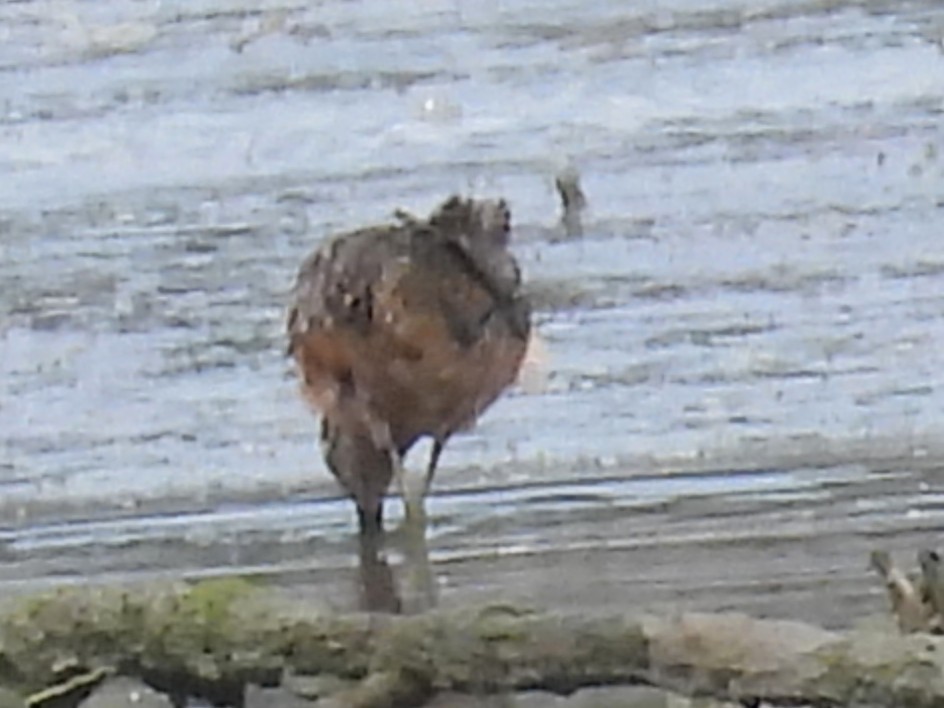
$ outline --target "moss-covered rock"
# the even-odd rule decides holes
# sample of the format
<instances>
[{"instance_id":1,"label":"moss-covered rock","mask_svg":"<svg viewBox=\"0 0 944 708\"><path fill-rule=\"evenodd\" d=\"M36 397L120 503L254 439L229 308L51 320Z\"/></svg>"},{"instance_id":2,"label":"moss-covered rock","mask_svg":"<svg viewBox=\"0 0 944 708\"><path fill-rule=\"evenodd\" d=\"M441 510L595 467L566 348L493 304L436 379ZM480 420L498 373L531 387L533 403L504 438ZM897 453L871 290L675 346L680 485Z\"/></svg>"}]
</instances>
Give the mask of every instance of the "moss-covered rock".
<instances>
[{"instance_id":1,"label":"moss-covered rock","mask_svg":"<svg viewBox=\"0 0 944 708\"><path fill-rule=\"evenodd\" d=\"M944 646L937 636L861 632L845 635L794 622L763 621L736 614L695 614L664 618L562 616L501 605L434 612L419 616L335 615L313 609L274 589L232 579L142 588L69 588L28 599L0 618L0 682L17 691L6 698L45 708L36 696L68 695L69 683L110 671L136 676L180 701L193 695L231 706L242 704L246 685L268 687L282 684L297 697L319 699L319 704L366 708L390 705L419 706L442 691L486 696L536 688L564 695L589 686L640 682L735 701L761 700L834 705L873 704L905 708L944 705ZM292 689L292 683L318 688L307 696Z\"/></svg>"}]
</instances>

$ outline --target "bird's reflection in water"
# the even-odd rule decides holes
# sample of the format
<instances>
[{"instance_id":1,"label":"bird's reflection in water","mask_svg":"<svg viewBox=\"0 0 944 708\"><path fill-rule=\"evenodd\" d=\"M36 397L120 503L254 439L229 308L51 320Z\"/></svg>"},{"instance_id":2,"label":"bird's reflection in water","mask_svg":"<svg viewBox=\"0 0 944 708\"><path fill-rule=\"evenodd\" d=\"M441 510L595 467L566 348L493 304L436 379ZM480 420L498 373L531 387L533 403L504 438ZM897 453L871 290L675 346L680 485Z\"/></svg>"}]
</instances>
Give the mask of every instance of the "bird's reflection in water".
<instances>
[{"instance_id":1,"label":"bird's reflection in water","mask_svg":"<svg viewBox=\"0 0 944 708\"><path fill-rule=\"evenodd\" d=\"M436 580L430 563L426 535L426 524L424 519L407 520L395 531L388 533L359 533L359 582L360 610L399 614L417 614L432 609L437 603ZM391 568L388 556L393 554L401 555L402 561L397 567Z\"/></svg>"},{"instance_id":2,"label":"bird's reflection in water","mask_svg":"<svg viewBox=\"0 0 944 708\"><path fill-rule=\"evenodd\" d=\"M360 596L359 609L370 612L380 612L398 614L402 611L402 602L396 587L394 576L383 550L383 537L378 534L359 534L359 567L358 588Z\"/></svg>"}]
</instances>

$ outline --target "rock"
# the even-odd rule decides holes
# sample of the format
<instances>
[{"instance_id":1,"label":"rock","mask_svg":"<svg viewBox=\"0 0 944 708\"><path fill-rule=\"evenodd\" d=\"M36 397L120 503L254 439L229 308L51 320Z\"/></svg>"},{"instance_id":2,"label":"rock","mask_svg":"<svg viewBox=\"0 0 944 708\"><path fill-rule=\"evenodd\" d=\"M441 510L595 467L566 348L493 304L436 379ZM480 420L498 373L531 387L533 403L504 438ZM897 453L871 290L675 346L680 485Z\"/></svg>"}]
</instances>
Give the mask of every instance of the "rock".
<instances>
[{"instance_id":1,"label":"rock","mask_svg":"<svg viewBox=\"0 0 944 708\"><path fill-rule=\"evenodd\" d=\"M0 708L26 708L26 704L23 698L17 693L9 689L0 686Z\"/></svg>"},{"instance_id":2,"label":"rock","mask_svg":"<svg viewBox=\"0 0 944 708\"><path fill-rule=\"evenodd\" d=\"M118 676L106 681L93 692L89 697L79 704L80 708L173 708L173 704L170 698L138 680L130 677Z\"/></svg>"},{"instance_id":3,"label":"rock","mask_svg":"<svg viewBox=\"0 0 944 708\"><path fill-rule=\"evenodd\" d=\"M244 708L312 708L316 703L300 697L284 687L266 688L251 684L246 687Z\"/></svg>"},{"instance_id":4,"label":"rock","mask_svg":"<svg viewBox=\"0 0 944 708\"><path fill-rule=\"evenodd\" d=\"M448 691L438 694L430 701L424 704L424 708L742 708L742 704L721 701L709 697L691 698L655 687L643 685L593 687L580 690L568 697L538 690L498 695L473 695ZM767 708L768 704L760 703L757 708ZM797 708L810 708L805 704Z\"/></svg>"},{"instance_id":5,"label":"rock","mask_svg":"<svg viewBox=\"0 0 944 708\"><path fill-rule=\"evenodd\" d=\"M301 699L314 700L332 695L352 687L356 682L345 680L330 674L321 674L315 675L297 674L291 671L286 671L282 679L282 687Z\"/></svg>"},{"instance_id":6,"label":"rock","mask_svg":"<svg viewBox=\"0 0 944 708\"><path fill-rule=\"evenodd\" d=\"M638 685L593 687L580 690L561 703L519 702L516 707L536 708L546 705L551 705L557 708L697 708L729 706L735 708L732 704L708 703L702 702L694 703L689 699L652 686Z\"/></svg>"},{"instance_id":7,"label":"rock","mask_svg":"<svg viewBox=\"0 0 944 708\"><path fill-rule=\"evenodd\" d=\"M529 691L516 694L515 699L513 704L514 708L561 708L567 704L568 698L544 691Z\"/></svg>"},{"instance_id":8,"label":"rock","mask_svg":"<svg viewBox=\"0 0 944 708\"><path fill-rule=\"evenodd\" d=\"M580 690L565 704L564 708L687 708L690 704L687 699L672 695L662 690L649 686L614 686L612 687L597 687Z\"/></svg>"},{"instance_id":9,"label":"rock","mask_svg":"<svg viewBox=\"0 0 944 708\"><path fill-rule=\"evenodd\" d=\"M655 687L643 685L593 687L580 690L569 696L563 696L543 691L532 691L520 692L513 695L491 696L473 696L445 691L426 704L425 708L741 708L738 704L722 702L707 698L692 699Z\"/></svg>"},{"instance_id":10,"label":"rock","mask_svg":"<svg viewBox=\"0 0 944 708\"><path fill-rule=\"evenodd\" d=\"M480 696L450 692L442 692L425 704L424 708L515 708L519 705L513 695ZM545 702L543 705L553 705Z\"/></svg>"}]
</instances>

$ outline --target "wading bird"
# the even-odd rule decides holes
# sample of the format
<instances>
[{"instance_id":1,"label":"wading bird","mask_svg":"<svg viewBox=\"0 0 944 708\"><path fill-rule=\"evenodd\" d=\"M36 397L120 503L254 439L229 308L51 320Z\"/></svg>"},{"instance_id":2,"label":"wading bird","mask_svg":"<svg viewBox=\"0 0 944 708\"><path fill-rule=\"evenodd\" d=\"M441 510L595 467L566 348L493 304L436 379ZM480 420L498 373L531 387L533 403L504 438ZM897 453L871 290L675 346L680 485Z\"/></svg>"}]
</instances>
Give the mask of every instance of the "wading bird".
<instances>
[{"instance_id":1,"label":"wading bird","mask_svg":"<svg viewBox=\"0 0 944 708\"><path fill-rule=\"evenodd\" d=\"M365 228L333 237L303 262L295 286L288 319L289 352L297 364L304 395L321 418L321 445L328 467L356 503L361 533L376 533L382 529L383 499L393 477L397 478L408 517L422 517L422 500L429 488L443 447L455 432L470 427L515 379L525 354L530 331L530 304L522 292L519 266L509 250L510 212L504 200L474 200L454 196L445 201L426 220L398 210L396 223ZM401 461L413 444L426 435L434 441L419 499L407 495Z\"/></svg>"}]
</instances>

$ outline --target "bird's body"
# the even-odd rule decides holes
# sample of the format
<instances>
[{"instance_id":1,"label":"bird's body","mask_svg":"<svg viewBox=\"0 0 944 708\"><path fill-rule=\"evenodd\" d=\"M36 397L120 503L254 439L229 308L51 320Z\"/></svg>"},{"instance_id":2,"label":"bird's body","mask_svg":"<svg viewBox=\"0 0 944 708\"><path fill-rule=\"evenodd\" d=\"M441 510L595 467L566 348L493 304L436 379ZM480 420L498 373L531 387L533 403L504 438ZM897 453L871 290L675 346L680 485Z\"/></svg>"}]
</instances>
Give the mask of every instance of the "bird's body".
<instances>
[{"instance_id":1,"label":"bird's body","mask_svg":"<svg viewBox=\"0 0 944 708\"><path fill-rule=\"evenodd\" d=\"M453 433L469 426L514 381L525 353L530 327L530 307L522 293L518 267L508 248L510 214L504 202L465 200L453 196L426 220L400 214L398 223L359 230L334 237L302 263L288 321L289 349L301 374L304 394L322 418L322 442L328 466L357 503L363 530L379 529L384 495L402 457L420 437L431 436L435 443L427 474L428 484L443 445Z\"/></svg>"}]
</instances>

